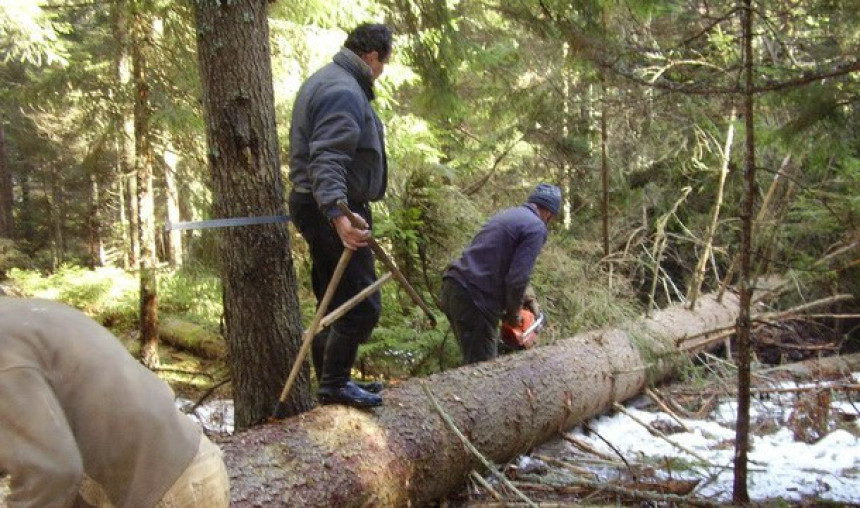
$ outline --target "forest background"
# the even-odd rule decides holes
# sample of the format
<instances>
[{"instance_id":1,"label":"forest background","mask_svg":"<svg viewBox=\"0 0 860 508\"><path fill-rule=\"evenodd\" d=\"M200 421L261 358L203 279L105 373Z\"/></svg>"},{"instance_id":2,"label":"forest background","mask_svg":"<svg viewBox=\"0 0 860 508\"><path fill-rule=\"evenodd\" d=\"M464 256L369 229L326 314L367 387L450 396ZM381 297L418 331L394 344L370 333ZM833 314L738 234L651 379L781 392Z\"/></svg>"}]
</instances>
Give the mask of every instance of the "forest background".
<instances>
[{"instance_id":1,"label":"forest background","mask_svg":"<svg viewBox=\"0 0 860 508\"><path fill-rule=\"evenodd\" d=\"M564 209L539 260L533 281L550 324L540 338L544 344L674 303L692 304L701 292L733 287L748 295L767 275L779 276L780 292L766 304L774 310L837 294L859 295L860 81L860 1L555 1L390 0L337 2L0 0L0 274L22 294L55 297L85 310L121 336L135 338L134 350L148 366L168 371L176 358L159 354L158 333L173 318L225 336L231 358L227 372L210 373L205 385L231 379L239 429L267 416L299 347L302 326L314 312L306 247L292 227L274 224L223 229L167 230L164 225L217 217L285 214L289 119L294 95L303 80L331 59L354 24L368 21L389 23L397 33L393 58L376 87L376 106L387 128L390 171L388 196L375 206L375 234L426 301L435 302L442 271L491 213L522 202L537 182L553 182L564 190ZM434 372L458 365L457 347L445 323L431 330L420 312L394 284L383 287L384 317L371 342L361 350L360 375L391 380ZM813 324L846 348L858 343L856 320L823 318ZM312 408L312 379L305 366L291 398L292 413ZM856 302L841 303L833 313L856 316Z\"/></svg>"}]
</instances>

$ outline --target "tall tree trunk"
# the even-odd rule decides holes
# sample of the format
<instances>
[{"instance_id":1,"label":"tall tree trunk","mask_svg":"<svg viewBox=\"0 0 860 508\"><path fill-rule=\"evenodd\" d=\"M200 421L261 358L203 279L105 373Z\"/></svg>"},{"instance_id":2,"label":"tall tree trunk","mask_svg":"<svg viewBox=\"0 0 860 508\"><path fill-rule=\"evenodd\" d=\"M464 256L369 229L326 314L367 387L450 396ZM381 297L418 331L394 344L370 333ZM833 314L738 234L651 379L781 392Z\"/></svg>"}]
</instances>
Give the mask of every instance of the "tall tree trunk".
<instances>
[{"instance_id":1,"label":"tall tree trunk","mask_svg":"<svg viewBox=\"0 0 860 508\"><path fill-rule=\"evenodd\" d=\"M601 200L602 222L602 240L604 257L608 257L610 253L609 236L609 173L607 148L608 136L607 127L608 101L605 71L600 71L601 102L600 125L601 153L601 183L602 193ZM602 28L604 33L606 33L606 10L604 6L601 11Z\"/></svg>"},{"instance_id":2,"label":"tall tree trunk","mask_svg":"<svg viewBox=\"0 0 860 508\"><path fill-rule=\"evenodd\" d=\"M177 178L178 164L180 157L178 153L172 149L171 145L168 141L168 146L164 153L165 172L164 177L165 183L167 218L169 223L175 223L180 220L179 197L179 190L177 184ZM170 265L176 267L182 265L183 260L182 235L180 230L171 229L166 236L166 241L167 245L166 252Z\"/></svg>"},{"instance_id":3,"label":"tall tree trunk","mask_svg":"<svg viewBox=\"0 0 860 508\"><path fill-rule=\"evenodd\" d=\"M20 182L21 198L19 222L19 226L21 231L21 237L27 244L35 244L34 212L33 208L31 175L26 171L22 171L19 176Z\"/></svg>"},{"instance_id":4,"label":"tall tree trunk","mask_svg":"<svg viewBox=\"0 0 860 508\"><path fill-rule=\"evenodd\" d=\"M212 171L214 213L219 217L232 217L283 214L285 206L279 161L272 81L266 0L239 0L231 2L200 0L195 3L198 51L206 116L210 166ZM301 319L296 292L296 282L287 226L282 224L222 229L220 253L224 297L225 335L228 345L234 393L236 428L244 429L269 417L272 413L287 375L301 345ZM309 369L305 364L287 401L288 412L293 415L312 408Z\"/></svg>"},{"instance_id":5,"label":"tall tree trunk","mask_svg":"<svg viewBox=\"0 0 860 508\"><path fill-rule=\"evenodd\" d=\"M48 176L50 180L47 185L50 197L51 223L51 228L53 239L52 243L53 249L52 270L58 269L65 260L64 218L66 217L63 190L64 183L62 174L53 163L49 163L50 167Z\"/></svg>"},{"instance_id":6,"label":"tall tree trunk","mask_svg":"<svg viewBox=\"0 0 860 508\"><path fill-rule=\"evenodd\" d=\"M749 502L747 483L747 471L749 447L750 412L750 392L751 374L750 370L751 298L752 294L751 267L752 235L754 209L757 190L756 182L754 122L754 97L752 39L752 19L753 13L751 0L744 0L742 9L744 94L745 142L744 167L745 193L741 217L742 221L740 269L740 307L736 330L738 348L736 361L738 372L738 401L735 446L733 503L744 504Z\"/></svg>"},{"instance_id":7,"label":"tall tree trunk","mask_svg":"<svg viewBox=\"0 0 860 508\"><path fill-rule=\"evenodd\" d=\"M154 200L153 181L153 168L150 126L151 111L149 102L148 63L149 48L152 35L152 21L150 15L142 10L142 4L134 3L132 19L132 64L136 91L134 113L135 169L137 184L138 226L138 236L140 248L139 268L140 288L140 354L142 362L150 368L156 367L160 364L158 346L157 276L156 269Z\"/></svg>"},{"instance_id":8,"label":"tall tree trunk","mask_svg":"<svg viewBox=\"0 0 860 508\"><path fill-rule=\"evenodd\" d=\"M94 175L90 175L90 191L89 196L90 202L89 211L87 219L87 228L90 258L89 263L91 268L99 266L104 266L104 245L101 232L102 228L101 210L102 206L101 193L97 177Z\"/></svg>"},{"instance_id":9,"label":"tall tree trunk","mask_svg":"<svg viewBox=\"0 0 860 508\"><path fill-rule=\"evenodd\" d=\"M467 436L484 457L501 464L585 420L641 393L647 385L673 373L680 362L674 362L709 343L702 333L731 326L737 316L737 298L727 294L723 305L704 295L694 312L681 305L656 313L654 317L617 328L592 331L546 346L433 375L425 380L413 379L384 392L385 404L368 412L340 406L325 406L304 415L234 435L222 445L231 479L233 506L283 506L326 507L368 506L383 507L426 506L464 485L471 470L482 467L439 416L424 391L425 384L460 431Z\"/></svg>"},{"instance_id":10,"label":"tall tree trunk","mask_svg":"<svg viewBox=\"0 0 860 508\"><path fill-rule=\"evenodd\" d=\"M13 211L14 207L13 188L13 180L6 159L6 149L4 119L0 114L0 237L13 238L14 234L14 226Z\"/></svg>"},{"instance_id":11,"label":"tall tree trunk","mask_svg":"<svg viewBox=\"0 0 860 508\"><path fill-rule=\"evenodd\" d=\"M130 26L129 17L131 0L119 0L114 6L114 34L117 42L116 69L119 92L117 96L119 133L117 174L120 221L123 244L122 254L124 268L137 267L139 256L137 217L137 192L134 161L134 113L131 104L132 70L129 48L131 44L129 34Z\"/></svg>"}]
</instances>

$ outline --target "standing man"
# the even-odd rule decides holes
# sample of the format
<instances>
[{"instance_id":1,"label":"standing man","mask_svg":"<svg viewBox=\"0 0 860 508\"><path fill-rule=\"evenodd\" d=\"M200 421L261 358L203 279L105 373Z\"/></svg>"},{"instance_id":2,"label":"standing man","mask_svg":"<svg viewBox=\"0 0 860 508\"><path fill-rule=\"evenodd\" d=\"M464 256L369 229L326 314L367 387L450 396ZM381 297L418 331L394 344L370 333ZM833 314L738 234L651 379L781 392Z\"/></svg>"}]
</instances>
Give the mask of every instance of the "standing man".
<instances>
[{"instance_id":1,"label":"standing man","mask_svg":"<svg viewBox=\"0 0 860 508\"><path fill-rule=\"evenodd\" d=\"M497 358L498 331L500 318L517 327L520 318L519 311L525 303L535 306L537 302L525 302L525 293L537 258L547 238L549 222L560 213L561 205L561 190L556 186L542 183L535 188L525 204L499 212L485 224L459 259L450 265L443 276L440 305L459 341L464 363L469 364Z\"/></svg>"},{"instance_id":2,"label":"standing man","mask_svg":"<svg viewBox=\"0 0 860 508\"><path fill-rule=\"evenodd\" d=\"M344 247L355 251L339 283L327 313L376 281L373 253L367 245L372 226L370 202L383 199L387 184L387 164L383 126L372 106L374 82L382 73L392 51L392 32L386 25L364 23L353 30L331 62L312 75L299 90L294 106L290 134L290 178L292 185L289 204L294 223L308 244L312 261L312 285L319 306ZM312 360L319 384L318 398L321 404L342 404L359 407L371 407L382 404L381 397L351 381L351 370L356 359L359 344L368 340L380 317L381 297L377 291L315 337L312 346ZM361 222L361 227L355 228L337 206L338 201L345 201Z\"/></svg>"},{"instance_id":3,"label":"standing man","mask_svg":"<svg viewBox=\"0 0 860 508\"><path fill-rule=\"evenodd\" d=\"M0 471L11 475L11 494L5 499L10 508L87 506L108 507L227 507L229 503L229 480L220 450L203 435L199 426L175 407L174 396L168 385L133 358L110 332L76 309L48 300L0 297Z\"/></svg>"}]
</instances>

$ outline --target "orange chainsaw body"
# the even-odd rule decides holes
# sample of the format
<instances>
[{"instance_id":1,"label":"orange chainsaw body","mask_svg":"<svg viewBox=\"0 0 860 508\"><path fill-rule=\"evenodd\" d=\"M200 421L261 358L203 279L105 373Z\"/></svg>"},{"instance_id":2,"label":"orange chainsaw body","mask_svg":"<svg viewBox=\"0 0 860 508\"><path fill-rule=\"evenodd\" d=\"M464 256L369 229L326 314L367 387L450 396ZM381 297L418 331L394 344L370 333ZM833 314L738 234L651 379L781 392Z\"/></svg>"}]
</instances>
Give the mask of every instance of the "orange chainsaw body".
<instances>
[{"instance_id":1,"label":"orange chainsaw body","mask_svg":"<svg viewBox=\"0 0 860 508\"><path fill-rule=\"evenodd\" d=\"M536 317L529 309L523 308L520 311L521 322L516 328L503 321L501 328L501 338L509 346L519 349L528 349L534 346L537 341L538 335L538 329L529 330L535 323Z\"/></svg>"}]
</instances>

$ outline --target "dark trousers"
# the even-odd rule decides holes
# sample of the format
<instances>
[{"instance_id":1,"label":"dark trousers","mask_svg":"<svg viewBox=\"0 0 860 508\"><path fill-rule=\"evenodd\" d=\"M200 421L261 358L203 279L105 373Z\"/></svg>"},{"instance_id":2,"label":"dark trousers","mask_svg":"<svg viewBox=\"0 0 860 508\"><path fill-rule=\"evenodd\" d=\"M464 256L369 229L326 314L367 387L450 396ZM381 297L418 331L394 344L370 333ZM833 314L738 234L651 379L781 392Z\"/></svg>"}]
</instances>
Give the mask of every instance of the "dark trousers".
<instances>
[{"instance_id":1,"label":"dark trousers","mask_svg":"<svg viewBox=\"0 0 860 508\"><path fill-rule=\"evenodd\" d=\"M497 346L499 333L497 320L489 320L474 303L466 289L458 282L450 278L445 278L442 285L440 307L447 317L459 343L464 363L468 364L495 359L498 354Z\"/></svg>"},{"instance_id":2,"label":"dark trousers","mask_svg":"<svg viewBox=\"0 0 860 508\"><path fill-rule=\"evenodd\" d=\"M381 297L378 291L365 299L330 326L315 336L312 345L312 361L320 387L341 387L350 380L350 373L356 359L359 344L367 341L379 319L381 311ZM318 208L312 195L292 192L289 203L293 222L308 244L312 262L311 281L318 306L323 297L343 251L344 247L335 229ZM365 247L355 251L339 283L326 313L327 314L376 281L373 251ZM350 204L351 211L360 215L372 226L372 219L369 204L358 205Z\"/></svg>"}]
</instances>

